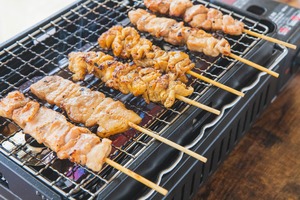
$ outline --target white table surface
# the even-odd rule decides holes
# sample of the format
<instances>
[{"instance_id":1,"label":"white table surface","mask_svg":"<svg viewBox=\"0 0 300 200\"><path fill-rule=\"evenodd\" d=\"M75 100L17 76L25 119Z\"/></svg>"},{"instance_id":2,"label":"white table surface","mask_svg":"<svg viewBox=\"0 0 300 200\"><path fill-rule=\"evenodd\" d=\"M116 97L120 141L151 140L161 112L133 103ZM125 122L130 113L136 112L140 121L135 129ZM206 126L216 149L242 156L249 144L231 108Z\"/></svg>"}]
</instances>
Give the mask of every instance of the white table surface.
<instances>
[{"instance_id":1,"label":"white table surface","mask_svg":"<svg viewBox=\"0 0 300 200\"><path fill-rule=\"evenodd\" d=\"M40 21L46 18L75 1L77 0L0 0L0 43L4 42L19 33L34 25Z\"/></svg>"}]
</instances>

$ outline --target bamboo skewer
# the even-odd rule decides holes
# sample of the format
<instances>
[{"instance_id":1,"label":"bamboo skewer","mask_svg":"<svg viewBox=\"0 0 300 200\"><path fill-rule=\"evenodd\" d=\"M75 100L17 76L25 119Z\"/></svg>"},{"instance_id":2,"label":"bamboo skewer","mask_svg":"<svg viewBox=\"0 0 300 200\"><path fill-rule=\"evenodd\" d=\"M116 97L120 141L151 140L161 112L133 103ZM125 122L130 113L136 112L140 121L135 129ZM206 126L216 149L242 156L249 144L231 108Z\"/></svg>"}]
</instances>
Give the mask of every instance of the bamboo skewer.
<instances>
[{"instance_id":1,"label":"bamboo skewer","mask_svg":"<svg viewBox=\"0 0 300 200\"><path fill-rule=\"evenodd\" d=\"M105 158L105 162L113 167L127 175L140 182L152 189L156 191L165 196L168 192L169 191L165 189L154 183L138 174L126 168L112 160L108 158Z\"/></svg>"},{"instance_id":2,"label":"bamboo skewer","mask_svg":"<svg viewBox=\"0 0 300 200\"><path fill-rule=\"evenodd\" d=\"M186 103L190 104L199 108L207 111L217 115L220 115L220 111L205 105L198 102L190 99L183 96L179 95L176 94L176 99L180 100Z\"/></svg>"},{"instance_id":3,"label":"bamboo skewer","mask_svg":"<svg viewBox=\"0 0 300 200\"><path fill-rule=\"evenodd\" d=\"M259 70L267 73L277 78L279 77L279 74L264 67L248 60L236 55L232 53L231 52L228 56L239 61L244 63L250 66Z\"/></svg>"},{"instance_id":4,"label":"bamboo skewer","mask_svg":"<svg viewBox=\"0 0 300 200\"><path fill-rule=\"evenodd\" d=\"M204 157L182 146L177 144L177 143L171 141L152 132L137 125L131 122L128 122L128 125L133 128L156 139L157 140L166 144L174 148L191 156L201 161L202 162L206 163L207 162L207 158Z\"/></svg>"},{"instance_id":5,"label":"bamboo skewer","mask_svg":"<svg viewBox=\"0 0 300 200\"><path fill-rule=\"evenodd\" d=\"M189 74L199 79L211 84L224 90L239 96L244 97L245 94L232 88L218 82L201 75L192 71L187 71L187 74Z\"/></svg>"},{"instance_id":6,"label":"bamboo skewer","mask_svg":"<svg viewBox=\"0 0 300 200\"><path fill-rule=\"evenodd\" d=\"M253 36L266 40L270 42L276 43L287 47L292 49L296 49L297 47L298 46L282 41L277 39L261 34L245 29L244 28L243 32L252 36Z\"/></svg>"}]
</instances>

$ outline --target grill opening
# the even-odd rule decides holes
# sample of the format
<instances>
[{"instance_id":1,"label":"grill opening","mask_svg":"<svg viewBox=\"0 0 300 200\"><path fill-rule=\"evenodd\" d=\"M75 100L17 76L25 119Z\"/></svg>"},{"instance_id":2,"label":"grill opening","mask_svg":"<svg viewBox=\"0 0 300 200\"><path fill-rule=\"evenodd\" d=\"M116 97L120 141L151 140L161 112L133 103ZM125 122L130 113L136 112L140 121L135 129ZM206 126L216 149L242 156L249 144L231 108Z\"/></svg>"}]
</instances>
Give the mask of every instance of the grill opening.
<instances>
[{"instance_id":1,"label":"grill opening","mask_svg":"<svg viewBox=\"0 0 300 200\"><path fill-rule=\"evenodd\" d=\"M221 143L219 151L218 160L217 160L219 165L219 163L220 163L223 152L224 138L223 140L222 138Z\"/></svg>"},{"instance_id":2,"label":"grill opening","mask_svg":"<svg viewBox=\"0 0 300 200\"><path fill-rule=\"evenodd\" d=\"M103 50L98 47L96 38L115 24L130 25L127 16L128 11L138 8L144 8L142 1L126 1L107 0L103 1L91 0L73 5L69 10L63 12L48 23L38 27L12 44L0 49L0 62L1 68L0 77L1 81L0 88L0 99L13 90L20 90L27 96L52 109L62 112L58 107L50 105L36 98L29 90L30 85L45 76L55 74L70 79L72 74L67 68L68 62L67 55L73 51ZM67 160L59 160L54 153L42 145L38 144L32 137L23 135L19 127L11 120L0 118L0 151L31 174L63 196L76 199L78 198L93 199L111 183L121 173L115 169L107 165L97 174L88 169ZM172 127L178 125L178 119L192 107L178 100L171 109L165 109L162 105L152 103L146 104L143 99L130 95L124 95L117 91L106 87L102 82L93 76L88 76L85 80L79 83L83 86L102 92L107 96L123 102L127 107L140 115L143 119L140 125L159 134L163 134ZM113 149L110 158L123 165L128 166L133 163L154 143L154 139L131 129L123 133L110 137L113 141ZM166 50L180 50L188 53L190 57L196 64L195 71L217 81L223 78L232 68L237 63L233 60L223 56L212 58L199 53L190 52L184 47L173 47L160 39L156 39L147 34L141 34ZM215 37L225 37L231 44L233 53L243 56L253 49L260 40L244 34L240 36L230 36L217 32ZM216 8L227 14L232 15L239 20L243 21L249 29L264 34L269 31L267 26L228 10L203 1L195 1L207 6ZM194 86L195 92L189 97L197 101L209 91L213 86L202 81L190 77L189 85ZM194 120L194 129L204 123L211 121L215 117L201 110ZM218 104L209 100L206 105L213 106ZM232 139L228 139L227 150L228 151ZM211 170L213 164L213 160L210 160ZM95 132L96 127L92 127L91 131ZM251 121L255 115L251 112ZM188 139L193 141L196 135ZM204 174L204 165L202 165L202 174ZM203 177L202 175L199 182L202 183ZM193 175L193 183L195 178Z\"/></svg>"}]
</instances>

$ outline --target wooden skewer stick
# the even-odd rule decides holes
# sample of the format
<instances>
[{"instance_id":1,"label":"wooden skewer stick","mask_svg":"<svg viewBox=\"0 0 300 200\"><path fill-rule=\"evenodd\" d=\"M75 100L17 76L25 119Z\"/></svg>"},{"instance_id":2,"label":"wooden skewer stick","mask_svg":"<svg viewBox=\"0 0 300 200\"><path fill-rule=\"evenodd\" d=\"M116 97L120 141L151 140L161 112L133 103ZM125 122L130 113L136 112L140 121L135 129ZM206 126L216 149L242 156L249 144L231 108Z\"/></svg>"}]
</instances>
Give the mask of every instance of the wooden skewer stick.
<instances>
[{"instance_id":1,"label":"wooden skewer stick","mask_svg":"<svg viewBox=\"0 0 300 200\"><path fill-rule=\"evenodd\" d=\"M177 143L171 141L152 132L137 125L131 122L128 122L128 125L133 128L156 139L157 140L166 144L174 148L191 156L205 163L207 162L207 158L204 157L182 146L177 144Z\"/></svg>"},{"instance_id":2,"label":"wooden skewer stick","mask_svg":"<svg viewBox=\"0 0 300 200\"><path fill-rule=\"evenodd\" d=\"M230 53L228 56L239 61L244 63L250 66L259 70L267 73L277 78L279 77L279 74L264 67L248 60L234 54Z\"/></svg>"},{"instance_id":3,"label":"wooden skewer stick","mask_svg":"<svg viewBox=\"0 0 300 200\"><path fill-rule=\"evenodd\" d=\"M268 41L282 45L292 49L296 49L297 47L298 46L282 41L277 39L261 34L245 29L244 28L243 32L250 35L260 38L261 38Z\"/></svg>"},{"instance_id":4,"label":"wooden skewer stick","mask_svg":"<svg viewBox=\"0 0 300 200\"><path fill-rule=\"evenodd\" d=\"M169 191L165 189L154 183L138 174L126 168L119 164L108 158L105 158L105 162L113 167L127 175L140 182L152 189L156 191L165 196L168 192Z\"/></svg>"},{"instance_id":5,"label":"wooden skewer stick","mask_svg":"<svg viewBox=\"0 0 300 200\"><path fill-rule=\"evenodd\" d=\"M232 88L220 83L206 77L192 71L187 71L186 73L191 75L199 79L211 84L224 90L239 96L244 97L245 94Z\"/></svg>"},{"instance_id":6,"label":"wooden skewer stick","mask_svg":"<svg viewBox=\"0 0 300 200\"><path fill-rule=\"evenodd\" d=\"M185 97L180 95L176 95L176 99L180 100L186 103L190 104L199 108L207 111L217 115L220 115L220 111L205 105L198 102Z\"/></svg>"}]
</instances>

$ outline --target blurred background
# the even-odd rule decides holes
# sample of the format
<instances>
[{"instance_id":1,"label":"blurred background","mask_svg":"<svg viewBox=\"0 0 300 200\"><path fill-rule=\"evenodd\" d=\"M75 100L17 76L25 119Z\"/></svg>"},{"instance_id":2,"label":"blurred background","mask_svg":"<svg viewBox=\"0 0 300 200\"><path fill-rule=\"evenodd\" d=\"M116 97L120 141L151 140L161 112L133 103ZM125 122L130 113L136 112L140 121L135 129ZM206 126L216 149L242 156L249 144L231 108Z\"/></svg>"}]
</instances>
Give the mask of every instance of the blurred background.
<instances>
[{"instance_id":1,"label":"blurred background","mask_svg":"<svg viewBox=\"0 0 300 200\"><path fill-rule=\"evenodd\" d=\"M11 38L17 34L29 28L42 20L46 18L75 1L80 1L78 0L20 0L0 0L0 44L7 40ZM281 2L288 3L293 6L296 6L300 0L293 0L295 1L287 0L277 0Z\"/></svg>"},{"instance_id":2,"label":"blurred background","mask_svg":"<svg viewBox=\"0 0 300 200\"><path fill-rule=\"evenodd\" d=\"M37 23L53 14L62 9L73 2L77 1L79 0L19 0L0 0L0 44L7 40L19 33L29 28Z\"/></svg>"}]
</instances>

